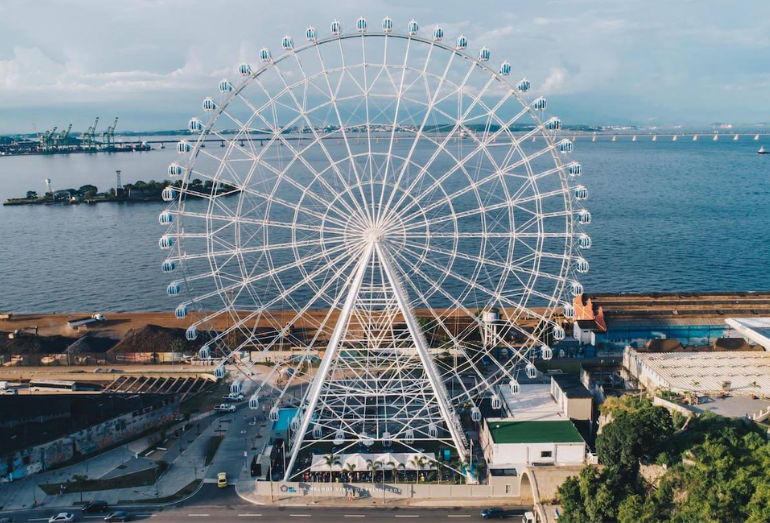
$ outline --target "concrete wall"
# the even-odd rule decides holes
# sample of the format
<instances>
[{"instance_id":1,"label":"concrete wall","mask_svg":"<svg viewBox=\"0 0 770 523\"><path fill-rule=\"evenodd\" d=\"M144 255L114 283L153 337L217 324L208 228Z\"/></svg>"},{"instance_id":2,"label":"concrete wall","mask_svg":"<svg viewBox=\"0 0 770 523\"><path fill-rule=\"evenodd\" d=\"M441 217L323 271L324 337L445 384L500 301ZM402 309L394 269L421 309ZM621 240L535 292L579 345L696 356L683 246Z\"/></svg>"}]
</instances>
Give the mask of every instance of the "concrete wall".
<instances>
[{"instance_id":1,"label":"concrete wall","mask_svg":"<svg viewBox=\"0 0 770 523\"><path fill-rule=\"evenodd\" d=\"M507 488L505 483L492 485L452 485L397 483L332 483L280 482L256 481L256 494L262 496L272 496L276 499L299 498L305 498L309 500L314 496L321 498L335 497L346 498L351 492L357 493L359 498L363 498L388 499L430 498L494 498L519 497L520 477L500 478L514 481L505 482L511 487Z\"/></svg>"},{"instance_id":2,"label":"concrete wall","mask_svg":"<svg viewBox=\"0 0 770 523\"><path fill-rule=\"evenodd\" d=\"M492 451L492 464L522 464L545 463L559 465L574 465L583 463L585 455L585 443L519 443L515 444L494 444L490 446Z\"/></svg>"},{"instance_id":3,"label":"concrete wall","mask_svg":"<svg viewBox=\"0 0 770 523\"><path fill-rule=\"evenodd\" d=\"M101 449L131 438L139 434L172 421L177 414L178 404L173 403L142 414L129 413L78 432L38 446L26 448L11 454L0 457L0 477L16 480L48 469L71 459L77 455L86 455L98 452Z\"/></svg>"}]
</instances>

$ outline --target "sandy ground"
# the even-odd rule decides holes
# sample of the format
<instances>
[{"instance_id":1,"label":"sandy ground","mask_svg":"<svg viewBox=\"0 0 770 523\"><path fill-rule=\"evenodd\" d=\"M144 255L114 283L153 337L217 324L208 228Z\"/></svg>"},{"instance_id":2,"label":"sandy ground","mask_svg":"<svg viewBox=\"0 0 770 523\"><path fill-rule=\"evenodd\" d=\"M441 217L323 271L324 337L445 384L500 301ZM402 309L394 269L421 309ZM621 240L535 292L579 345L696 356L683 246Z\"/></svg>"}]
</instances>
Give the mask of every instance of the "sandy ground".
<instances>
[{"instance_id":1,"label":"sandy ground","mask_svg":"<svg viewBox=\"0 0 770 523\"><path fill-rule=\"evenodd\" d=\"M175 317L173 312L133 312L129 313L103 313L107 320L103 323L95 323L87 325L87 331L93 334L121 340L128 330L140 328L148 324L153 324L163 327L186 329L194 320L190 318L180 320ZM85 332L72 330L67 324L68 320L92 316L93 312L65 314L14 314L10 320L0 320L0 331L10 332L19 329L37 327L39 336L58 335L77 339ZM273 319L269 321L264 319L259 323L264 326L284 325L296 316L293 311L279 312L271 312ZM329 311L307 311L304 318L308 326L317 326L326 316ZM232 320L228 315L221 315L213 320L213 327L218 330L227 328ZM338 311L333 311L327 323L333 325L338 315ZM428 315L426 311L418 309L414 312L418 316ZM468 317L463 313L455 313L458 317ZM294 324L301 327L304 322L300 322ZM444 311L437 310L440 315ZM247 313L239 313L243 316Z\"/></svg>"}]
</instances>

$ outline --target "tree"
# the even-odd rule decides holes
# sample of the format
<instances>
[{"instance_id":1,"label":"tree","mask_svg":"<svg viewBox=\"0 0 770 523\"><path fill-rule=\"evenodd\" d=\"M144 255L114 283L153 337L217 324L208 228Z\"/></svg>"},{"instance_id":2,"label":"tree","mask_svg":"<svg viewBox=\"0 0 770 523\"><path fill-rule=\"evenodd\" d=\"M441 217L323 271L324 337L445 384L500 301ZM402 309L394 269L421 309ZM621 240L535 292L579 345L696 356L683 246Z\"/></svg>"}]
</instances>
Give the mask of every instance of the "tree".
<instances>
[{"instance_id":1,"label":"tree","mask_svg":"<svg viewBox=\"0 0 770 523\"><path fill-rule=\"evenodd\" d=\"M368 468L371 472L372 474L371 481L373 484L375 480L375 476L378 471L382 470L383 466L381 462L369 460L367 460L367 464Z\"/></svg>"},{"instance_id":2,"label":"tree","mask_svg":"<svg viewBox=\"0 0 770 523\"><path fill-rule=\"evenodd\" d=\"M85 194L90 191L92 191L96 194L98 192L98 188L95 186L90 184L86 184L86 185L81 186L78 190L79 193L84 195Z\"/></svg>"},{"instance_id":3,"label":"tree","mask_svg":"<svg viewBox=\"0 0 770 523\"><path fill-rule=\"evenodd\" d=\"M344 471L348 474L348 476L352 482L353 480L353 475L355 472L357 467L355 463L347 463L344 467Z\"/></svg>"},{"instance_id":4,"label":"tree","mask_svg":"<svg viewBox=\"0 0 770 523\"><path fill-rule=\"evenodd\" d=\"M38 195L36 191L27 191L26 194L26 198L29 199L37 199L38 197Z\"/></svg>"},{"instance_id":5,"label":"tree","mask_svg":"<svg viewBox=\"0 0 770 523\"><path fill-rule=\"evenodd\" d=\"M330 483L331 481L334 467L339 466L341 462L339 457L332 453L327 454L323 457L325 463L329 468L330 472L329 475Z\"/></svg>"},{"instance_id":6,"label":"tree","mask_svg":"<svg viewBox=\"0 0 770 523\"><path fill-rule=\"evenodd\" d=\"M630 478L636 475L639 458L647 454L660 443L670 437L673 433L673 423L670 415L667 410L661 407L646 407L636 411L620 411L612 422L603 429L602 433L597 439L597 451L600 461L604 464L611 467L618 467L620 472Z\"/></svg>"},{"instance_id":7,"label":"tree","mask_svg":"<svg viewBox=\"0 0 770 523\"><path fill-rule=\"evenodd\" d=\"M84 193L84 198L87 200L92 200L96 197L96 193L97 194L95 190L89 190Z\"/></svg>"},{"instance_id":8,"label":"tree","mask_svg":"<svg viewBox=\"0 0 770 523\"><path fill-rule=\"evenodd\" d=\"M594 467L588 466L581 470L578 476L569 477L558 489L558 496L564 510L564 515L559 519L565 523L599 523L617 520L617 507L629 491L628 485L617 473L614 468L607 468L601 471Z\"/></svg>"}]
</instances>

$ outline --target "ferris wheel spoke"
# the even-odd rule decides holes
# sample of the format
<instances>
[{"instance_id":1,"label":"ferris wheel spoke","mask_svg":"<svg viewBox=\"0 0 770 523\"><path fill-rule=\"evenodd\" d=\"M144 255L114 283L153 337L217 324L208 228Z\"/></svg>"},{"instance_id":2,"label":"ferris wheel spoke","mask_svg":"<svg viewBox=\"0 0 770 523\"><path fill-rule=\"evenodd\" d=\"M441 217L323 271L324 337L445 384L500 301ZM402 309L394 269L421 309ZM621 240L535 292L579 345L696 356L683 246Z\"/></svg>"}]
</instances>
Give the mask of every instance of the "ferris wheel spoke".
<instances>
[{"instance_id":1,"label":"ferris wheel spoke","mask_svg":"<svg viewBox=\"0 0 770 523\"><path fill-rule=\"evenodd\" d=\"M463 311L470 320L476 324L476 328L484 328L483 323L475 314L448 292L442 288L437 289L446 299L450 301L457 310ZM524 358L522 349L518 349L514 347L501 336L495 333L495 338L496 344L502 345L509 349L512 353ZM396 257L401 258L414 273L424 278L430 279L420 268L411 262L400 253L396 252ZM511 322L511 326L521 334L534 343L539 341L530 333L518 326L515 322ZM502 372L508 372L505 367L501 367Z\"/></svg>"},{"instance_id":2,"label":"ferris wheel spoke","mask_svg":"<svg viewBox=\"0 0 770 523\"><path fill-rule=\"evenodd\" d=\"M230 333L248 323L255 318L259 317L273 306L284 300L288 294L308 284L313 279L324 273L331 264L316 269L270 300L261 306L256 310L251 312L217 335L212 341L218 341L224 338ZM347 257L357 259L356 257L349 257L348 253L344 252L333 261L341 261Z\"/></svg>"},{"instance_id":3,"label":"ferris wheel spoke","mask_svg":"<svg viewBox=\"0 0 770 523\"><path fill-rule=\"evenodd\" d=\"M444 139L441 145L431 158L418 172L414 180L406 191L404 191L404 195L409 194L414 188L419 180L430 167L437 156L439 150L444 150L452 135L462 126L462 122L470 113L475 105L475 101L461 116L459 112L452 130L447 135ZM461 96L465 86L476 66L474 62L471 65L462 81L455 91ZM387 210L391 207L393 196L396 193L393 191L384 209L384 214L387 215ZM408 164L406 162L404 167L398 177L396 187L400 185L401 180ZM401 196L395 206L397 209L401 204L404 196ZM447 75L442 75L442 86L445 81ZM435 110L435 99L430 110ZM446 97L455 95L451 91ZM436 95L441 91L437 88ZM489 84L488 83L483 92L485 92ZM426 111L426 116L429 111Z\"/></svg>"},{"instance_id":4,"label":"ferris wheel spoke","mask_svg":"<svg viewBox=\"0 0 770 523\"><path fill-rule=\"evenodd\" d=\"M294 156L299 161L312 173L316 181L320 183L333 195L335 190L305 157L303 153L317 144L321 148L335 173L340 181L344 184L345 182L337 164L332 158L322 139L322 136L318 134L308 117L307 112L304 106L300 105L294 94L293 89L288 86L283 73L276 64L275 69L282 81L295 105L296 109L300 114L305 123L312 131L314 139L311 143L307 145L303 151L299 151L292 146L290 142L279 133L278 137L282 142ZM346 209L349 213L353 214L354 210L344 199L340 199L340 202ZM354 198L353 201L357 211L363 212L361 205ZM291 163L284 169L284 173L288 171L291 166ZM296 62L300 63L298 57Z\"/></svg>"},{"instance_id":5,"label":"ferris wheel spoke","mask_svg":"<svg viewBox=\"0 0 770 523\"><path fill-rule=\"evenodd\" d=\"M300 112L306 124L311 131L314 137L314 141L309 144L305 149L306 151L316 144L320 147L340 183L344 186L347 185L337 163L333 159L322 138L324 136L318 134L314 126L307 115L307 110L304 104L300 105L293 93L293 90L289 90L297 108ZM333 194L335 190L329 184L304 157L304 151L299 155L302 162L326 188ZM353 216L357 210L362 216L364 213L361 204L354 199L352 201L356 207L355 211L344 199L339 199L341 203ZM307 77L302 66L298 55L294 53L295 59L306 81ZM280 68L276 69L284 85L288 88L284 75ZM288 140L283 141L288 145Z\"/></svg>"},{"instance_id":6,"label":"ferris wheel spoke","mask_svg":"<svg viewBox=\"0 0 770 523\"><path fill-rule=\"evenodd\" d=\"M347 261L337 270L333 277L326 280L321 288L316 293L314 297L308 300L305 306L301 309L287 322L282 324L278 322L275 323L281 326L278 333L270 343L262 348L262 353L268 353L285 336L291 327L295 325L301 319L306 319L307 312L312 308L312 306L318 303L322 294L328 291L331 286L342 277L352 264L358 260L354 257L349 257ZM309 322L316 327L316 332L311 340L307 343L304 351L300 351L302 356L310 356L310 352L320 336L327 332L326 326L330 320L335 314L344 295L343 293L338 293L335 299L330 305L324 318L319 322ZM250 336L239 346L231 352L236 353L253 342ZM254 321L255 328L259 321Z\"/></svg>"},{"instance_id":7,"label":"ferris wheel spoke","mask_svg":"<svg viewBox=\"0 0 770 523\"><path fill-rule=\"evenodd\" d=\"M296 268L302 263L313 262L322 259L327 256L341 252L344 253L336 259L343 259L348 251L348 247L343 244L323 252L311 255L302 260L296 260L273 270L268 272L264 272L257 275L251 276L231 285L225 286L215 291L210 292L197 297L194 302L198 303L215 296L220 295L229 291L235 291L247 285L269 278L273 278L283 273Z\"/></svg>"},{"instance_id":8,"label":"ferris wheel spoke","mask_svg":"<svg viewBox=\"0 0 770 523\"><path fill-rule=\"evenodd\" d=\"M359 190L359 194L361 198L361 203L368 219L372 219L371 211L365 206L366 198L363 192L361 180L357 167L353 159L352 151L345 128L336 99L336 93L332 88L328 73L324 75L329 97L331 99L336 119L340 127L340 132L343 138L348 157L350 161L350 165L356 179L356 184ZM326 71L325 63L321 54L320 47L316 46L319 59L322 69Z\"/></svg>"},{"instance_id":9,"label":"ferris wheel spoke","mask_svg":"<svg viewBox=\"0 0 770 523\"><path fill-rule=\"evenodd\" d=\"M528 112L524 109L510 120L502 125L498 131L492 135L484 142L478 142L473 133L469 133L477 142L476 148L460 159L456 158L446 146L452 135L463 126L460 120L442 142L434 142L438 147L430 159L417 173L407 189L393 207L406 212L418 202L431 193L459 170L464 168L466 164L478 155L506 129L518 120L522 115ZM405 208L401 209L407 194L411 196L434 161L442 152L456 162L450 169L426 188L421 190ZM519 162L503 169L502 173L508 172L514 168L529 163L529 158L523 158Z\"/></svg>"}]
</instances>

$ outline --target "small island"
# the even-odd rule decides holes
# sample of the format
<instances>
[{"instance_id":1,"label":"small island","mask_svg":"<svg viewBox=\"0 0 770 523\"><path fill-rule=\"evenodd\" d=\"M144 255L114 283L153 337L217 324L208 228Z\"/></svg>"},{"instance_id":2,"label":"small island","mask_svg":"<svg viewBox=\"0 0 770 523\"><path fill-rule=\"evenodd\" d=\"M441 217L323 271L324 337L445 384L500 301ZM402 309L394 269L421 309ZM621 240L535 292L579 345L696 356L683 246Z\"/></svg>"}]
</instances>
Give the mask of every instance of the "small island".
<instances>
[{"instance_id":1,"label":"small island","mask_svg":"<svg viewBox=\"0 0 770 523\"><path fill-rule=\"evenodd\" d=\"M29 190L23 198L9 198L2 205L7 206L30 205L65 205L92 204L106 202L156 202L173 200L175 196L164 198L164 189L168 187L179 188L182 184L181 179L174 182L149 180L149 182L139 181L100 192L96 186L89 184L84 185L76 189L70 188L53 191L48 184L44 194L39 195L37 191ZM212 190L213 182L209 180L205 181L194 179L189 183L187 191L188 197L202 197L210 195L214 192L219 194L236 192L236 188L227 184L219 184L216 191Z\"/></svg>"}]
</instances>

